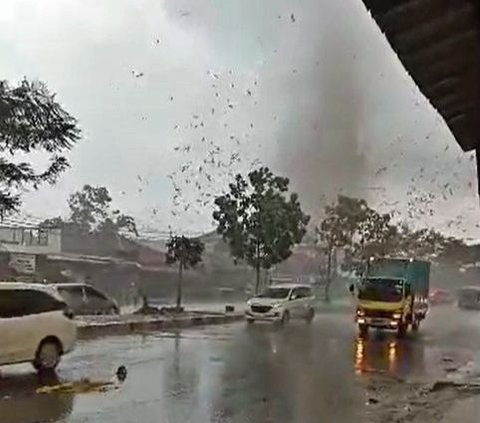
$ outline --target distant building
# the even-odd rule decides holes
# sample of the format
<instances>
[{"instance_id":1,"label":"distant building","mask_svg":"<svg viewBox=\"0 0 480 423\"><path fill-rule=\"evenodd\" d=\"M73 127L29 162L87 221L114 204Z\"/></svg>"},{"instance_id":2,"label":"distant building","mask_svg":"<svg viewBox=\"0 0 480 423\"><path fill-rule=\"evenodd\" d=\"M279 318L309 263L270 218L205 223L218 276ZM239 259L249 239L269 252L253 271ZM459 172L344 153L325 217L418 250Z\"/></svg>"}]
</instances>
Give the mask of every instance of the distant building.
<instances>
[{"instance_id":1,"label":"distant building","mask_svg":"<svg viewBox=\"0 0 480 423\"><path fill-rule=\"evenodd\" d=\"M20 223L5 222L0 224L0 278L5 279L11 278L28 280L35 279L36 272L40 261L48 255L61 252L61 229L56 229L42 228L38 226L34 226L26 222L22 224Z\"/></svg>"}]
</instances>

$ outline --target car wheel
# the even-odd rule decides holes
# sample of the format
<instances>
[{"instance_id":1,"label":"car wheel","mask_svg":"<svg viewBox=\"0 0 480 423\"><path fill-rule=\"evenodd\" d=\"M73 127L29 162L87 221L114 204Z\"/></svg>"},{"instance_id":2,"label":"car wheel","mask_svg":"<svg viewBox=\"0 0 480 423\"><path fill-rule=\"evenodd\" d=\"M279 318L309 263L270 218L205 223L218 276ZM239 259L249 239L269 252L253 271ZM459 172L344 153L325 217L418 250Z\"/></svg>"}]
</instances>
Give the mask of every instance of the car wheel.
<instances>
[{"instance_id":1,"label":"car wheel","mask_svg":"<svg viewBox=\"0 0 480 423\"><path fill-rule=\"evenodd\" d=\"M61 347L58 341L53 339L43 341L39 346L33 364L34 368L38 371L50 371L55 369L58 365L60 361L61 353Z\"/></svg>"},{"instance_id":2,"label":"car wheel","mask_svg":"<svg viewBox=\"0 0 480 423\"><path fill-rule=\"evenodd\" d=\"M288 310L287 310L283 313L280 324L281 323L283 325L287 324L290 320L290 314Z\"/></svg>"},{"instance_id":3,"label":"car wheel","mask_svg":"<svg viewBox=\"0 0 480 423\"><path fill-rule=\"evenodd\" d=\"M111 315L118 315L119 313L118 309L117 308L112 306L108 311L108 314Z\"/></svg>"},{"instance_id":4,"label":"car wheel","mask_svg":"<svg viewBox=\"0 0 480 423\"><path fill-rule=\"evenodd\" d=\"M247 317L246 321L248 325L250 325L254 323L255 321L254 319L248 318Z\"/></svg>"},{"instance_id":5,"label":"car wheel","mask_svg":"<svg viewBox=\"0 0 480 423\"><path fill-rule=\"evenodd\" d=\"M315 312L313 308L310 308L306 317L306 319L307 323L311 323L313 320L315 316Z\"/></svg>"}]
</instances>

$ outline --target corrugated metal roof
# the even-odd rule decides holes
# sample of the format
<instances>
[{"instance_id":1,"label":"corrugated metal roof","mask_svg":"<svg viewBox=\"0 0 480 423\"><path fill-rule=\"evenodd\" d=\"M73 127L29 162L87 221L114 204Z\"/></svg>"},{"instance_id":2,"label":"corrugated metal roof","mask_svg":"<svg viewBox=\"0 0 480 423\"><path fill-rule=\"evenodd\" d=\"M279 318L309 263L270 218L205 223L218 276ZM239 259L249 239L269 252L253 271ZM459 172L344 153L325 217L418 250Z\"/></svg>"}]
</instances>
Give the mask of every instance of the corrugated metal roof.
<instances>
[{"instance_id":1,"label":"corrugated metal roof","mask_svg":"<svg viewBox=\"0 0 480 423\"><path fill-rule=\"evenodd\" d=\"M0 227L19 228L37 228L45 219L40 218L30 215L22 215L18 214L20 215L10 216L4 217L0 222Z\"/></svg>"},{"instance_id":2,"label":"corrugated metal roof","mask_svg":"<svg viewBox=\"0 0 480 423\"><path fill-rule=\"evenodd\" d=\"M480 1L476 0L363 0L405 67L424 94L443 117L462 149L466 151L480 148L479 136L480 132Z\"/></svg>"}]
</instances>

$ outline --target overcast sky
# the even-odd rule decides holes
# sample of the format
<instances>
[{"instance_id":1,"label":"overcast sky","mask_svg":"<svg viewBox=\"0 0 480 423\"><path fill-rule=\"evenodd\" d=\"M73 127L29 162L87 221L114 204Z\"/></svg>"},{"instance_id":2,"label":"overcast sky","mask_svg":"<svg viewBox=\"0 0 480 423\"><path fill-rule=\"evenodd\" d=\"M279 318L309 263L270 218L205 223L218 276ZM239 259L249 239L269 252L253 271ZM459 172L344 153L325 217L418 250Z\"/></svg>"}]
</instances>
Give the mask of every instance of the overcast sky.
<instances>
[{"instance_id":1,"label":"overcast sky","mask_svg":"<svg viewBox=\"0 0 480 423\"><path fill-rule=\"evenodd\" d=\"M3 0L0 16L0 78L15 82L23 77L44 80L67 110L78 118L84 137L70 153L71 167L55 188L44 188L26 195L25 211L41 217L64 213L67 196L84 184L105 185L110 189L116 206L136 217L143 225L164 231L169 227L200 231L211 228L211 197L223 191L232 175L263 163L290 177L309 212L316 216L323 202L339 191L364 196L384 210L397 209L397 219L408 219L418 225L431 225L468 238L480 237L473 157L462 153L435 110L421 96L359 0L101 0Z\"/></svg>"}]
</instances>

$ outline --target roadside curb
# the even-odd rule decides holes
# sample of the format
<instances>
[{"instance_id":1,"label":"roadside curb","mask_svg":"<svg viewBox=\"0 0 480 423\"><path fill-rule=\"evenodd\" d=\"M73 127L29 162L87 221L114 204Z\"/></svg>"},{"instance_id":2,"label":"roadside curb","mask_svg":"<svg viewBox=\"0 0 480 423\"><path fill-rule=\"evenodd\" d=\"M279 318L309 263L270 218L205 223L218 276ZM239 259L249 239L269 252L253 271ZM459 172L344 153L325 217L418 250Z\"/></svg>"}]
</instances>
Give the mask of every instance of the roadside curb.
<instances>
[{"instance_id":1,"label":"roadside curb","mask_svg":"<svg viewBox=\"0 0 480 423\"><path fill-rule=\"evenodd\" d=\"M209 325L230 323L243 320L245 315L242 313L230 313L226 314L212 314L176 317L168 318L164 316L160 317L145 317L144 319L109 322L100 322L90 323L79 321L78 328L78 339L89 339L102 336L117 335L127 335L136 333L162 331L163 330L193 327L203 325Z\"/></svg>"}]
</instances>

